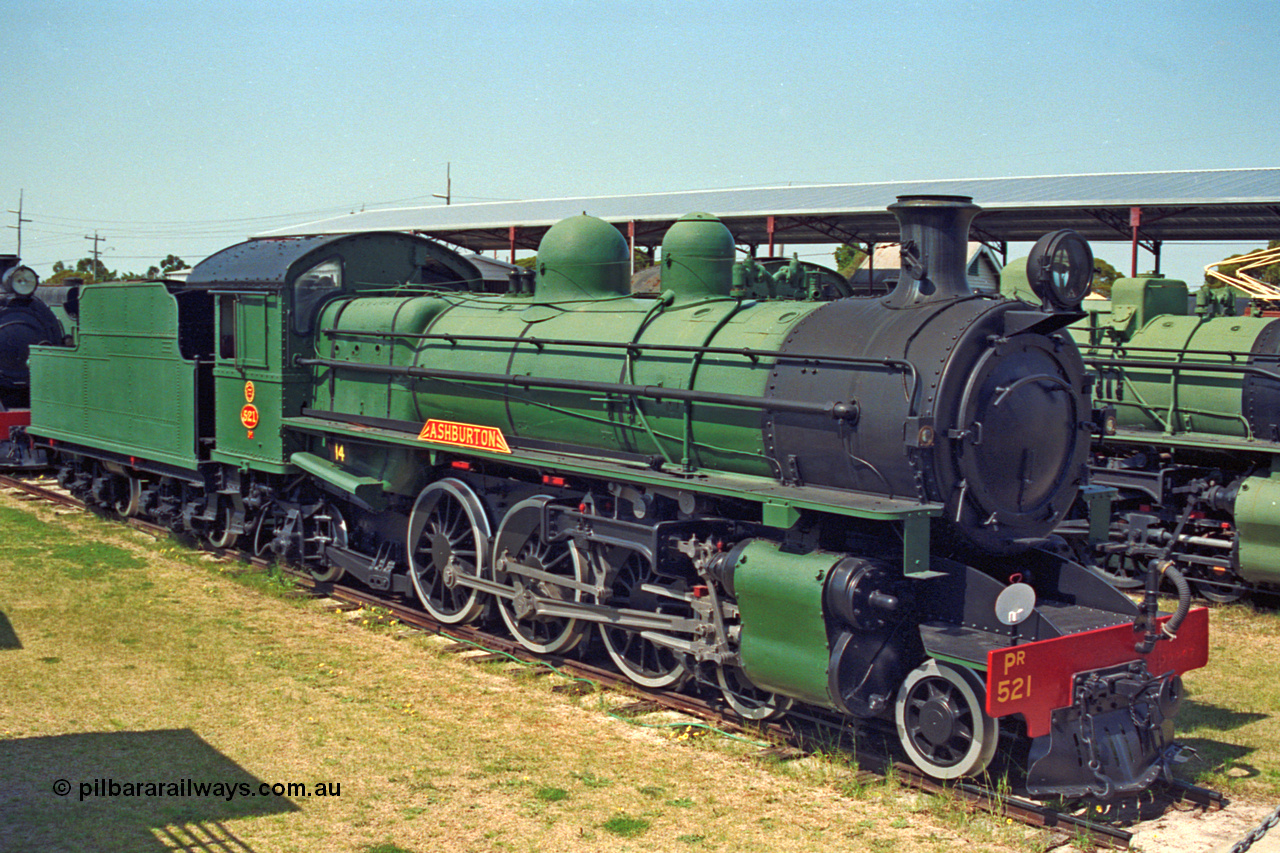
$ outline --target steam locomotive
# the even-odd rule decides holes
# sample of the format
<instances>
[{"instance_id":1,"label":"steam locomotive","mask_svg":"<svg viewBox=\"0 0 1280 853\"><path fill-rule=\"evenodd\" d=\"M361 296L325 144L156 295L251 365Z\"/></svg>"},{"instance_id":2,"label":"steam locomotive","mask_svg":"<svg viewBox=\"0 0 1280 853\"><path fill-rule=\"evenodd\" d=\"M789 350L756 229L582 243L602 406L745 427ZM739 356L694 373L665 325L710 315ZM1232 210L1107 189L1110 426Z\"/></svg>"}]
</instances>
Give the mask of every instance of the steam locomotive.
<instances>
[{"instance_id":1,"label":"steam locomotive","mask_svg":"<svg viewBox=\"0 0 1280 853\"><path fill-rule=\"evenodd\" d=\"M1083 549L1121 588L1141 586L1151 561L1173 562L1198 594L1214 602L1233 602L1251 590L1280 589L1280 476L1280 393L1280 319L1263 316L1235 316L1233 300L1214 299L1207 290L1198 295L1193 312L1185 282L1154 276L1116 280L1110 301L1097 302L1071 330L1096 378L1095 404L1108 413L1090 458L1092 484L1110 489L1098 499L1114 500L1114 519L1106 536L1094 536L1092 548ZM1063 531L1083 542L1083 525L1068 523Z\"/></svg>"},{"instance_id":2,"label":"steam locomotive","mask_svg":"<svg viewBox=\"0 0 1280 853\"><path fill-rule=\"evenodd\" d=\"M964 197L906 197L890 208L900 219L904 276L888 296L821 300L818 287L776 286L765 267L736 261L734 236L715 216L695 212L675 222L662 241L660 293L630 293L628 247L616 228L584 214L558 223L543 238L533 271L513 271L505 293L490 292L473 262L428 239L394 232L247 241L197 264L185 282L96 283L83 288L75 345L31 347L32 432L60 455L59 480L84 500L127 516L144 515L220 546L238 545L302 565L322 582L349 576L374 589L409 595L446 625L492 619L532 652L555 656L599 650L638 686L714 690L741 716L764 720L801 703L892 727L906 756L930 775L947 780L984 773L1002 742L1030 794L1111 797L1142 790L1170 772L1182 673L1207 663L1207 618L1203 608L1159 615L1153 587L1141 607L1045 544L1082 487L1090 445L1091 405L1082 357L1067 332L1092 275L1089 247L1065 231L1036 244L1032 304L969 291L963 261L970 221L979 209Z\"/></svg>"},{"instance_id":3,"label":"steam locomotive","mask_svg":"<svg viewBox=\"0 0 1280 853\"><path fill-rule=\"evenodd\" d=\"M39 288L39 278L32 269L21 264L17 255L0 255L0 468L19 470L42 468L48 464L48 457L25 436L24 429L29 422L28 402L29 376L27 364L30 347L34 344L62 344L66 331L63 321L69 317L64 307L69 297L74 310L75 291L71 287ZM58 307L50 308L50 300Z\"/></svg>"}]
</instances>

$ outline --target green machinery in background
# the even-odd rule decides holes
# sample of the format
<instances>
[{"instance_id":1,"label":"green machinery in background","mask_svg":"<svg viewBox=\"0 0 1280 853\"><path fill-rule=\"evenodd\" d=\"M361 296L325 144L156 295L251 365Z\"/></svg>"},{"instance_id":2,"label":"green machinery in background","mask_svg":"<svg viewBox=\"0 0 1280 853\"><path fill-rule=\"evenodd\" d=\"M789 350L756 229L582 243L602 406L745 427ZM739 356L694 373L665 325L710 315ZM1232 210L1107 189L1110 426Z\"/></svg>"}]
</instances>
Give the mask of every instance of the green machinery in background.
<instances>
[{"instance_id":1,"label":"green machinery in background","mask_svg":"<svg viewBox=\"0 0 1280 853\"><path fill-rule=\"evenodd\" d=\"M1100 544L1096 555L1118 584L1138 587L1152 559L1174 559L1201 595L1216 601L1234 601L1254 586L1280 585L1280 354L1280 317L1235 315L1232 290L1202 288L1192 300L1185 282L1152 275L1115 281L1110 300L1085 300L1086 317L1070 329L1096 379L1094 401L1105 414L1091 462L1091 483L1117 490L1110 541ZM1006 268L1002 288L1024 292L1025 262L1013 262Z\"/></svg>"}]
</instances>

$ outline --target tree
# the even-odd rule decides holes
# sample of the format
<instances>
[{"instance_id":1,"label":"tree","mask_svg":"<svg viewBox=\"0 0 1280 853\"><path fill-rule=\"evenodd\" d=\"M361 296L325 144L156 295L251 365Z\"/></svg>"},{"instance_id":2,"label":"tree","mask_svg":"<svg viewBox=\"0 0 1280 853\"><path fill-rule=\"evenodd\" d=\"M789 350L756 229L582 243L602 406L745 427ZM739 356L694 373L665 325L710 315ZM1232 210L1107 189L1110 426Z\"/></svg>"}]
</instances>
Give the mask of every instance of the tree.
<instances>
[{"instance_id":1,"label":"tree","mask_svg":"<svg viewBox=\"0 0 1280 853\"><path fill-rule=\"evenodd\" d=\"M87 283L116 280L118 276L117 272L108 269L101 261L87 256L77 261L74 268L68 267L60 261L56 262L53 266L53 274L44 280L44 285L56 285L68 278L81 278Z\"/></svg>"},{"instance_id":2,"label":"tree","mask_svg":"<svg viewBox=\"0 0 1280 853\"><path fill-rule=\"evenodd\" d=\"M101 261L88 257L80 259L73 268L60 261L54 263L51 275L44 279L43 285L57 285L69 278L81 278L86 284L95 282L152 279L159 278L180 270L189 269L190 265L177 256L170 253L156 265L149 266L145 274L109 270Z\"/></svg>"},{"instance_id":3,"label":"tree","mask_svg":"<svg viewBox=\"0 0 1280 853\"><path fill-rule=\"evenodd\" d=\"M160 261L159 271L165 274L190 268L190 265L174 254L170 254Z\"/></svg>"},{"instance_id":4,"label":"tree","mask_svg":"<svg viewBox=\"0 0 1280 853\"><path fill-rule=\"evenodd\" d=\"M836 249L833 254L837 270L846 279L850 278L861 265L867 256L865 251L849 244L843 244Z\"/></svg>"},{"instance_id":5,"label":"tree","mask_svg":"<svg viewBox=\"0 0 1280 853\"><path fill-rule=\"evenodd\" d=\"M1112 287L1116 279L1121 277L1121 273L1105 260L1100 258L1095 258L1093 271L1092 292L1106 298L1110 298Z\"/></svg>"}]
</instances>

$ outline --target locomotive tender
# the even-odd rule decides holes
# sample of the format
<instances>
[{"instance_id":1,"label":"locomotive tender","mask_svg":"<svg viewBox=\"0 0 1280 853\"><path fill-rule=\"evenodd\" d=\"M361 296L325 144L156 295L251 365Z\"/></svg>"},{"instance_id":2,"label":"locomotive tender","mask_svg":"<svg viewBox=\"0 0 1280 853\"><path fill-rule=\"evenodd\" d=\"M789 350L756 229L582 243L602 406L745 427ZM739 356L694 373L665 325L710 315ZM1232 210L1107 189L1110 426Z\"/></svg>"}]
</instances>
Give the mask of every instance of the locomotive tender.
<instances>
[{"instance_id":1,"label":"locomotive tender","mask_svg":"<svg viewBox=\"0 0 1280 853\"><path fill-rule=\"evenodd\" d=\"M1094 404L1109 411L1109 427L1099 434L1091 458L1091 483L1115 489L1114 519L1108 537L1095 544L1094 555L1119 587L1140 587L1149 561L1173 561L1197 592L1213 602L1232 602L1253 588L1280 589L1280 365L1280 318L1261 316L1234 316L1233 300L1214 299L1210 291L1201 289L1192 312L1186 282L1152 276L1116 280L1110 301L1087 304L1088 316L1070 329L1096 378ZM1021 291L1016 268L1009 283Z\"/></svg>"},{"instance_id":2,"label":"locomotive tender","mask_svg":"<svg viewBox=\"0 0 1280 853\"><path fill-rule=\"evenodd\" d=\"M86 286L75 347L33 347L33 431L60 451L62 482L87 500L126 515L145 514L221 546L236 543L303 564L320 581L351 575L372 588L410 594L444 624L499 618L520 643L539 654L566 655L591 638L639 686L707 685L745 718L763 719L803 702L857 720L892 722L909 760L940 779L982 774L1003 740L1030 745L1020 761L1029 793L1109 797L1143 789L1169 771L1182 673L1207 662L1207 617L1202 609L1158 617L1153 596L1141 609L1091 572L1039 547L1073 502L1085 472L1091 409L1084 366L1067 332L1091 269L1077 253L1051 251L1036 284L1041 306L968 291L963 256L975 204L955 197L910 197L891 207L902 223L904 277L888 296L818 301L816 289L794 288L778 299L755 264L736 264L733 235L714 215L688 214L663 238L661 294L634 297L628 290L629 249L616 228L584 214L554 225L541 242L535 271L513 275L507 294L486 293L471 262L426 238L388 233L250 240L209 257L183 283L145 282Z\"/></svg>"}]
</instances>

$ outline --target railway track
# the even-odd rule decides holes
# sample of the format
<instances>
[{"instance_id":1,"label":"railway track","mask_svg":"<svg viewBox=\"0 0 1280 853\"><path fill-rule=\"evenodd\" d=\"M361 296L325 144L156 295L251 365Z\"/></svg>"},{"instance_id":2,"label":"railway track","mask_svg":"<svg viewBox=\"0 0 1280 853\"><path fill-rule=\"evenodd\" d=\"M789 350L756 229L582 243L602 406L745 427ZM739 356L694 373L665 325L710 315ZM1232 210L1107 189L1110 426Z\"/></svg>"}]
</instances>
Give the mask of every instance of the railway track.
<instances>
[{"instance_id":1,"label":"railway track","mask_svg":"<svg viewBox=\"0 0 1280 853\"><path fill-rule=\"evenodd\" d=\"M911 765L867 746L867 742L885 741L892 733L867 726L851 741L848 722L812 709L790 712L781 722L744 722L719 702L681 691L647 689L583 656L537 656L515 641L471 626L441 625L422 610L399 599L348 585L316 582L309 574L286 567L285 571L312 597L331 599L339 605L382 609L398 622L417 630L451 639L453 651L480 650L483 654L469 659L480 662L508 659L558 672L591 689L616 691L634 700L611 710L615 716L630 719L660 711L677 712L713 729L762 741L757 757L783 760L808 755L835 742L849 747L855 755L864 780L883 779L890 774L906 787L930 793L948 792L979 809L1101 847L1126 850L1134 834L1118 824L1161 813L1176 801L1207 808L1221 809L1227 801L1220 793L1181 783L1161 787L1145 795L1146 802L1121 802L1104 812L1063 810L1012 795L1004 790L971 782L943 784L926 776ZM34 500L85 510L85 505L60 487L52 478L18 478L0 474L0 487ZM240 560L264 571L270 567L270 562L232 549L213 550L229 560ZM173 535L169 529L139 518L119 519L160 538Z\"/></svg>"}]
</instances>

